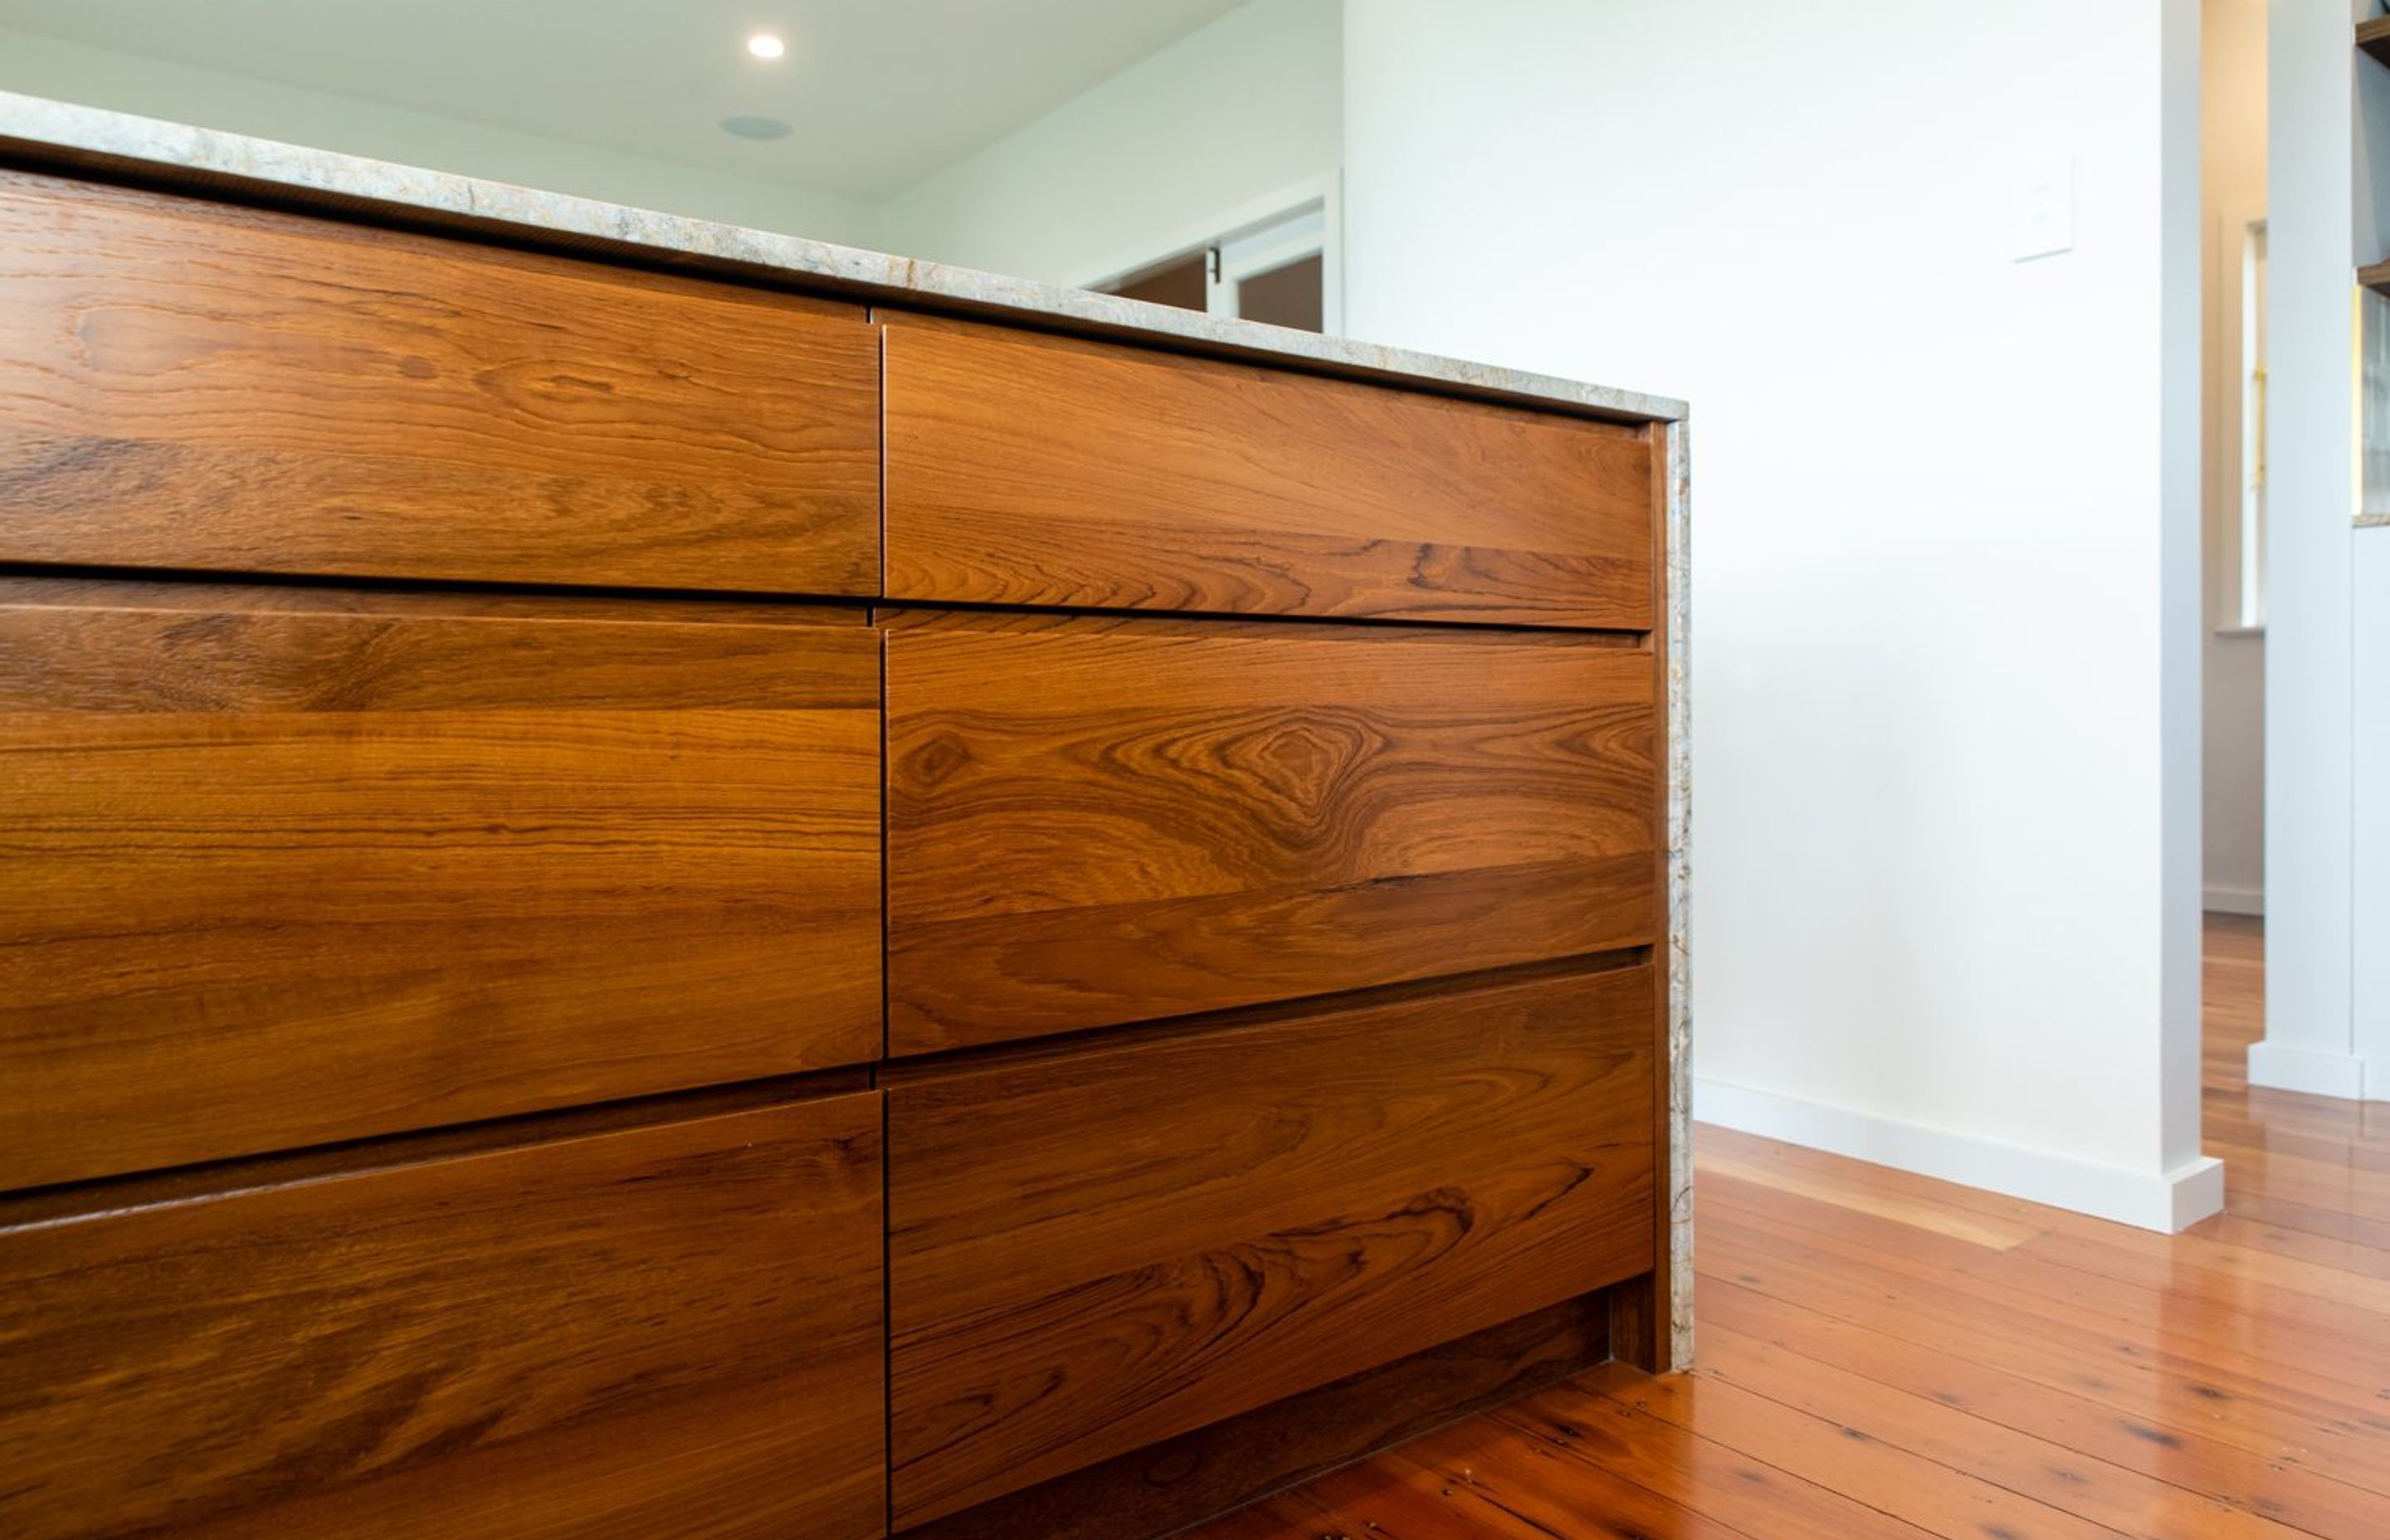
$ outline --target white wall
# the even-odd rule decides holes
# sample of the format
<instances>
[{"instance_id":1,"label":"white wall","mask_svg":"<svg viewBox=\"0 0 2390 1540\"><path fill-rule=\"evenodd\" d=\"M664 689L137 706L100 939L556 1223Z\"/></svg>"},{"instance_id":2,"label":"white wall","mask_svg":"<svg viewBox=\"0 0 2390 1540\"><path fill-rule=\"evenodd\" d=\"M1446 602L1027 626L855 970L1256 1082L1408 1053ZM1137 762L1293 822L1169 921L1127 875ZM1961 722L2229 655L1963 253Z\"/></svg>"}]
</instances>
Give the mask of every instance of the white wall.
<instances>
[{"instance_id":1,"label":"white wall","mask_svg":"<svg viewBox=\"0 0 2390 1540\"><path fill-rule=\"evenodd\" d=\"M2390 789L2390 528L2376 526L2355 532L2352 596L2353 711L2351 732L2355 796L2352 806L2351 1047L2361 1067L2361 1094L2372 1100L2390 1100L2390 807L2384 807L2384 793Z\"/></svg>"},{"instance_id":2,"label":"white wall","mask_svg":"<svg viewBox=\"0 0 2390 1540\"><path fill-rule=\"evenodd\" d=\"M2383 802L2390 787L2390 527L2371 526L2350 531L2350 1041L2360 1072L2360 1093L2370 1099L2390 1100L2390 809ZM2356 204L2354 263L2370 264L2390 256L2390 71L2369 59L2353 61L2358 125L2354 146Z\"/></svg>"},{"instance_id":3,"label":"white wall","mask_svg":"<svg viewBox=\"0 0 2390 1540\"><path fill-rule=\"evenodd\" d=\"M1059 282L1084 282L1218 233L1211 220L1303 183L1333 180L1341 158L1341 0L1252 0L896 197L879 203L699 171L582 145L0 29L0 87L377 158Z\"/></svg>"},{"instance_id":4,"label":"white wall","mask_svg":"<svg viewBox=\"0 0 2390 1540\"><path fill-rule=\"evenodd\" d=\"M1340 159L1341 13L1338 0L1253 0L883 205L875 232L884 250L1055 282L1086 282L1219 232L1204 227L1212 216L1334 173Z\"/></svg>"},{"instance_id":5,"label":"white wall","mask_svg":"<svg viewBox=\"0 0 2390 1540\"><path fill-rule=\"evenodd\" d=\"M2197 1157L2199 525L2195 0L1915 5L1914 0L1353 0L1344 11L1346 307L1354 335L1690 397L1694 408L1694 943L1700 1113L2154 1226L2188 1222L2221 1200L2215 1167ZM2017 156L2069 152L2080 165L2076 250L2026 263L2010 260L2010 186Z\"/></svg>"},{"instance_id":6,"label":"white wall","mask_svg":"<svg viewBox=\"0 0 2390 1540\"><path fill-rule=\"evenodd\" d=\"M2271 0L2268 36L2268 433L2266 896L2267 902L2266 1040L2251 1049L2250 1078L2258 1084L2345 1096L2362 1095L2368 1079L2353 1034L2353 558L2352 269L2373 231L2361 237L2355 205L2355 71L2375 68L2352 49L2352 20L2371 13L2371 0Z\"/></svg>"},{"instance_id":7,"label":"white wall","mask_svg":"<svg viewBox=\"0 0 2390 1540\"><path fill-rule=\"evenodd\" d=\"M2246 915L2263 913L2263 633L2228 628L2237 620L2232 565L2226 558L2237 545L2242 486L2241 391L2242 262L2245 226L2265 215L2266 130L2266 0L2205 0L2203 8L2202 168L2205 256L2204 289L2205 487L2209 622L2204 629L2204 785L2203 856L2206 906Z\"/></svg>"},{"instance_id":8,"label":"white wall","mask_svg":"<svg viewBox=\"0 0 2390 1540\"><path fill-rule=\"evenodd\" d=\"M281 141L699 217L851 244L871 244L873 207L853 199L688 169L675 164L397 108L0 29L0 88Z\"/></svg>"}]
</instances>

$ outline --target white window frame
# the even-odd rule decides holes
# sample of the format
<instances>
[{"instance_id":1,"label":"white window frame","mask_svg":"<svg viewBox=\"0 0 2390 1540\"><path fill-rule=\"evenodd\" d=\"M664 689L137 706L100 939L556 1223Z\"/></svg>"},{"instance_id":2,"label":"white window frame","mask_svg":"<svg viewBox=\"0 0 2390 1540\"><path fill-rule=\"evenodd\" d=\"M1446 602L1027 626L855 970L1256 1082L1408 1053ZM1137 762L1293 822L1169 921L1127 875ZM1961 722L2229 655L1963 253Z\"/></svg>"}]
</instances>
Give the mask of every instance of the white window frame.
<instances>
[{"instance_id":1,"label":"white window frame","mask_svg":"<svg viewBox=\"0 0 2390 1540\"><path fill-rule=\"evenodd\" d=\"M2230 364L2235 383L2226 404L2238 433L2229 433L2231 489L2219 500L2215 629L2222 635L2260 635L2265 629L2265 558L2268 489L2267 427L2267 221L2259 217L2227 223L2225 235L2233 240L2235 283L2228 292L2218 320L2229 326Z\"/></svg>"},{"instance_id":2,"label":"white window frame","mask_svg":"<svg viewBox=\"0 0 2390 1540\"><path fill-rule=\"evenodd\" d=\"M1341 176L1332 173L1301 182L1138 243L1134 249L1090 266L1069 280L1077 288L1107 290L1130 277L1202 250L1215 253L1206 263L1206 310L1214 315L1236 316L1238 287L1242 280L1316 253L1322 258L1322 332L1340 336L1343 328L1341 236Z\"/></svg>"},{"instance_id":3,"label":"white window frame","mask_svg":"<svg viewBox=\"0 0 2390 1540\"><path fill-rule=\"evenodd\" d=\"M1323 324L1326 327L1326 273L1325 209L1315 199L1268 222L1226 236L1211 244L1206 283L1207 310L1211 314L1234 317L1240 314L1240 285L1246 280L1317 254L1322 258Z\"/></svg>"}]
</instances>

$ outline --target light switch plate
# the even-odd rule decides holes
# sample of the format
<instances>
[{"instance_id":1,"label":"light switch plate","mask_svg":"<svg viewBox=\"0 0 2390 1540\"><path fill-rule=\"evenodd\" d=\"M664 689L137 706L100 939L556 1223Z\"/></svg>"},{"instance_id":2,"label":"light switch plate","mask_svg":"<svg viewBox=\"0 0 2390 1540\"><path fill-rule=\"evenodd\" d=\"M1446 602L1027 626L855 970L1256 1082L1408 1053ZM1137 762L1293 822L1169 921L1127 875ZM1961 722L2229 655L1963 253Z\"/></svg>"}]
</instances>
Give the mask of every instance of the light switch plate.
<instances>
[{"instance_id":1,"label":"light switch plate","mask_svg":"<svg viewBox=\"0 0 2390 1540\"><path fill-rule=\"evenodd\" d=\"M2071 250L2075 243L2075 159L2070 153L2024 158L2014 165L2011 193L2011 260L2022 262Z\"/></svg>"}]
</instances>

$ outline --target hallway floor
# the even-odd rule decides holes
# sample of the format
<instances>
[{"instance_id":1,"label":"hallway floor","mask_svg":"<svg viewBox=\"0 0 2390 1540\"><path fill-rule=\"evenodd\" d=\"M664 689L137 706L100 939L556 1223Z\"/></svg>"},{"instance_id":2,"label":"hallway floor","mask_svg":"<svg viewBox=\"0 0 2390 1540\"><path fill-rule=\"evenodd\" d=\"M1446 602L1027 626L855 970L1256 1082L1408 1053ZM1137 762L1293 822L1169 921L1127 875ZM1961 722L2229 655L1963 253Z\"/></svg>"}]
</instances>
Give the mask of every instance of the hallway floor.
<instances>
[{"instance_id":1,"label":"hallway floor","mask_svg":"<svg viewBox=\"0 0 2390 1540\"><path fill-rule=\"evenodd\" d=\"M2175 1540L2271 1536L2390 1537L2390 1109L2247 1088L2243 1050L2259 1033L2262 968L2259 922L2211 916L2206 967L2205 1148L2228 1161L2228 1212L2171 1238L1707 1127L1698 1139L1698 1370L1656 1380L1614 1365L1339 1472L1199 1532L1201 1540L1619 1540L1703 1536L2027 1540L2128 1534Z\"/></svg>"}]
</instances>

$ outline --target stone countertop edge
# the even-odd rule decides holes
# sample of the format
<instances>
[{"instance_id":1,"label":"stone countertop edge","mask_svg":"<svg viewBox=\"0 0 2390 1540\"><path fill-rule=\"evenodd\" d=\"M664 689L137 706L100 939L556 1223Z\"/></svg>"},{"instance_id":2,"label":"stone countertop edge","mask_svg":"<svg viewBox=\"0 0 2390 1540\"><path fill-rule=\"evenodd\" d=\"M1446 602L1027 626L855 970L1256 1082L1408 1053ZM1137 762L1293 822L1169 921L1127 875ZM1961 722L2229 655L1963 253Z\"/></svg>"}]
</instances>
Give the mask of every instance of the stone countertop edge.
<instances>
[{"instance_id":1,"label":"stone countertop edge","mask_svg":"<svg viewBox=\"0 0 2390 1540\"><path fill-rule=\"evenodd\" d=\"M1684 402L1251 322L963 268L17 94L0 91L0 160L32 169L90 172L407 225L459 228L569 250L593 250L767 281L795 281L889 302L912 301L999 316L1044 320L1111 335L1150 337L1231 357L1291 360L1337 373L1421 382L1476 396L1519 401L1614 419L1679 422L1689 415Z\"/></svg>"}]
</instances>

